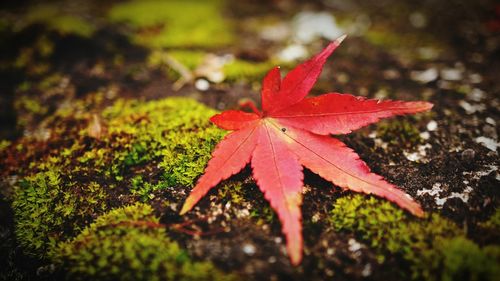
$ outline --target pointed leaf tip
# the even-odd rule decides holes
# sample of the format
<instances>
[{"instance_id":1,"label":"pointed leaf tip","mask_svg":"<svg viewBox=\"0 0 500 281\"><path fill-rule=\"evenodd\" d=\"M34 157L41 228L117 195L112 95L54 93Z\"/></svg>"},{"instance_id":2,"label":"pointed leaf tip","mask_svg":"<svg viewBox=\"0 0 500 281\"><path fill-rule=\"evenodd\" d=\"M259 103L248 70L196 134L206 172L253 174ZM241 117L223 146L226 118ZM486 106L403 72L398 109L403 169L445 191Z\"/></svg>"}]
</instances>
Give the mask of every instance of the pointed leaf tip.
<instances>
[{"instance_id":1,"label":"pointed leaf tip","mask_svg":"<svg viewBox=\"0 0 500 281\"><path fill-rule=\"evenodd\" d=\"M347 36L347 34L345 34L341 36L336 39L335 40L334 42L338 45L340 45L344 40Z\"/></svg>"},{"instance_id":2,"label":"pointed leaf tip","mask_svg":"<svg viewBox=\"0 0 500 281\"><path fill-rule=\"evenodd\" d=\"M190 211L193 206L193 203L191 199L190 201L190 197L188 197L183 205L179 214L182 215L183 215L189 211Z\"/></svg>"}]
</instances>

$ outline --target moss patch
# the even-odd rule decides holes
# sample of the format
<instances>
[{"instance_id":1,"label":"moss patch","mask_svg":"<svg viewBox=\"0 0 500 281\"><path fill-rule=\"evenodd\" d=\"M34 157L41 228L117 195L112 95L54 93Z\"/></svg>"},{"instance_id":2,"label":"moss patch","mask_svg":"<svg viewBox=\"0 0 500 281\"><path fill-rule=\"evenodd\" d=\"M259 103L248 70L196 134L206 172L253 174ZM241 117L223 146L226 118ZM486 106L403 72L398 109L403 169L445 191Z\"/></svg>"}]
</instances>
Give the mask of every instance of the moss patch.
<instances>
[{"instance_id":1,"label":"moss patch","mask_svg":"<svg viewBox=\"0 0 500 281\"><path fill-rule=\"evenodd\" d=\"M337 230L352 232L371 245L379 254L379 261L383 262L388 254L402 257L408 263L411 273L411 277L415 279L432 280L494 280L497 275L499 258L498 254L499 246L489 246L481 248L465 237L465 233L453 223L435 214L431 215L425 219L421 220L410 217L402 210L382 199L360 195L354 195L341 198L337 200L331 214L330 221L333 227ZM488 259L491 261L484 263L480 262ZM468 254L474 255L472 259Z\"/></svg>"},{"instance_id":2,"label":"moss patch","mask_svg":"<svg viewBox=\"0 0 500 281\"><path fill-rule=\"evenodd\" d=\"M201 66L205 66L204 63L211 54L203 51L183 50L173 50L169 51L153 51L148 58L148 65L153 68L158 68L163 70L166 72L167 76L174 80L179 78L180 74L178 73L169 66L168 60L172 59L179 63L183 66L195 76L203 76L203 74L196 73L198 68ZM279 63L273 60L261 62L256 62L235 58L230 60L219 68L214 66L209 68L218 68L213 71L221 71L223 74L226 81L246 80L249 81L260 81L270 69Z\"/></svg>"},{"instance_id":3,"label":"moss patch","mask_svg":"<svg viewBox=\"0 0 500 281\"><path fill-rule=\"evenodd\" d=\"M107 121L109 136L114 136L112 146L119 145L125 149L118 150L114 149L108 151L113 154L113 162L117 164L112 167L110 172L121 179L120 173L124 170L151 160L158 160L158 165L163 171L163 178L171 185L191 185L195 177L202 173L210 157L212 149L225 133L211 124L208 119L216 112L190 99L177 98L145 103L124 101L117 102L114 106L107 109L102 113ZM106 163L101 161L99 149L90 151L79 160L83 162L97 160L97 165L105 169Z\"/></svg>"},{"instance_id":4,"label":"moss patch","mask_svg":"<svg viewBox=\"0 0 500 281\"><path fill-rule=\"evenodd\" d=\"M114 210L100 217L75 238L68 242L61 244L54 254L58 263L67 269L70 280L86 280L90 279L97 280L233 280L233 276L220 273L210 262L193 262L184 250L176 243L170 240L166 234L165 227L159 224L159 219L153 215L153 210L149 205L138 203L137 204Z\"/></svg>"},{"instance_id":5,"label":"moss patch","mask_svg":"<svg viewBox=\"0 0 500 281\"><path fill-rule=\"evenodd\" d=\"M231 32L228 28L229 24L224 20L221 14L221 1L193 1L195 0L183 1L178 0L170 1L132 1L113 6L109 13L109 19L114 22L124 22L128 24L132 30L131 36L134 41L145 46L157 48L166 47L215 47L230 44L233 40L233 36Z\"/></svg>"},{"instance_id":6,"label":"moss patch","mask_svg":"<svg viewBox=\"0 0 500 281\"><path fill-rule=\"evenodd\" d=\"M121 195L130 196L131 200L149 201L156 190L179 185L189 186L193 184L195 177L202 173L213 148L223 135L223 131L210 124L208 119L216 112L190 99L176 98L148 102L132 101L120 101L104 110L102 117L89 118L88 113L77 108L60 110L47 120L49 138L47 142L29 138L2 149L4 160L2 166L17 169L17 173L24 176L18 185L12 199L16 223L16 236L28 253L44 257L60 242L65 241L80 231L102 213L122 204ZM99 129L99 133L91 132Z\"/></svg>"},{"instance_id":7,"label":"moss patch","mask_svg":"<svg viewBox=\"0 0 500 281\"><path fill-rule=\"evenodd\" d=\"M69 178L64 178L57 169L53 168L25 178L20 184L14 197L13 205L16 221L16 235L19 242L29 253L41 256L45 256L58 241L63 240L78 232L81 228L92 220L94 215L102 212L107 209L106 201L109 197L106 188L95 182L77 182Z\"/></svg>"},{"instance_id":8,"label":"moss patch","mask_svg":"<svg viewBox=\"0 0 500 281\"><path fill-rule=\"evenodd\" d=\"M402 146L411 147L423 142L423 140L420 136L420 130L414 125L415 121L414 119L409 121L408 119L399 118L395 120L386 120L379 123L377 127L377 135L381 137L384 141L388 141L392 145L398 145ZM413 123L409 122L413 120ZM413 118L411 117L405 117L408 118Z\"/></svg>"},{"instance_id":9,"label":"moss patch","mask_svg":"<svg viewBox=\"0 0 500 281\"><path fill-rule=\"evenodd\" d=\"M43 24L49 29L58 32L63 35L70 34L75 34L84 37L90 37L95 32L96 28L93 24L78 15L74 13L69 13L65 10L63 10L64 4L58 3L51 4L41 4L30 8L23 17L22 24L16 28L21 29L33 24Z\"/></svg>"}]
</instances>

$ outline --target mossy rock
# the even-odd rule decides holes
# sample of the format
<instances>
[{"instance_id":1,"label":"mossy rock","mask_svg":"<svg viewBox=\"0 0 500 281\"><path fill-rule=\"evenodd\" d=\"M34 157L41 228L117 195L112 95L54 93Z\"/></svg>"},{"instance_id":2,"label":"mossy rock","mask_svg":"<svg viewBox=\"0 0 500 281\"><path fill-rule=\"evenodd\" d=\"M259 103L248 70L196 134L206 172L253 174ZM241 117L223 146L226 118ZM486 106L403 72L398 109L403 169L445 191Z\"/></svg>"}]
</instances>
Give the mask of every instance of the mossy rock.
<instances>
[{"instance_id":1,"label":"mossy rock","mask_svg":"<svg viewBox=\"0 0 500 281\"><path fill-rule=\"evenodd\" d=\"M93 223L72 240L61 244L53 254L55 260L58 265L66 269L71 280L190 280L235 280L233 276L221 272L208 262L193 262L187 254L177 243L170 240L167 235L165 226L159 224L159 220L153 213L153 209L147 204L138 203L133 205L116 209L101 216Z\"/></svg>"},{"instance_id":2,"label":"mossy rock","mask_svg":"<svg viewBox=\"0 0 500 281\"><path fill-rule=\"evenodd\" d=\"M230 44L235 39L229 27L230 25L222 18L221 11L222 1L199 0L179 1L181 0L165 1L149 0L147 1L131 1L113 6L109 13L109 19L113 22L123 22L129 25L132 30L130 36L136 43L154 48L173 47L216 47Z\"/></svg>"},{"instance_id":3,"label":"mossy rock","mask_svg":"<svg viewBox=\"0 0 500 281\"><path fill-rule=\"evenodd\" d=\"M14 25L16 31L19 31L33 24L42 24L51 31L55 31L63 35L72 34L87 38L93 35L96 29L96 26L82 16L75 10L68 12L67 6L63 3L45 3L30 7L22 17L22 21L16 25Z\"/></svg>"},{"instance_id":4,"label":"mossy rock","mask_svg":"<svg viewBox=\"0 0 500 281\"><path fill-rule=\"evenodd\" d=\"M406 261L411 273L411 278L417 280L496 280L500 269L498 265L500 261L500 247L494 245L481 248L471 240L467 239L464 231L452 222L435 214L429 215L423 220L412 218L403 211L385 200L361 195L350 195L337 200L331 213L330 222L336 231L345 231L354 233L373 247L379 253L379 261L383 263L388 255L397 256Z\"/></svg>"},{"instance_id":5,"label":"mossy rock","mask_svg":"<svg viewBox=\"0 0 500 281\"><path fill-rule=\"evenodd\" d=\"M79 232L83 226L91 222L93 217L107 209L106 201L110 199L107 190L96 182L80 183L62 176L56 169L51 169L29 176L22 180L15 194L12 206L15 214L16 228L16 235L19 242L24 248L27 253L43 257L60 241L66 239Z\"/></svg>"},{"instance_id":6,"label":"mossy rock","mask_svg":"<svg viewBox=\"0 0 500 281\"><path fill-rule=\"evenodd\" d=\"M148 65L153 68L158 68L163 70L166 72L167 76L174 80L179 78L181 75L171 68L168 62L169 59L172 59L179 63L189 71L194 73L198 67L200 67L209 56L214 55L204 51L184 50L172 50L168 51L155 51L150 54L148 58ZM223 73L225 81L235 81L239 80L254 81L260 81L270 69L279 64L281 62L274 60L270 60L258 62L235 58L233 58L216 70Z\"/></svg>"},{"instance_id":7,"label":"mossy rock","mask_svg":"<svg viewBox=\"0 0 500 281\"><path fill-rule=\"evenodd\" d=\"M168 280L219 280L226 275L217 275L212 264L191 262L184 251L169 239L164 226L152 229L120 224L124 220L137 220L154 223L158 221L149 206L138 204L132 207L120 208L131 203L150 200L157 190L192 185L195 178L201 174L215 145L225 133L211 124L208 120L216 112L191 99L171 98L149 102L121 100L104 110L98 119L88 119L88 113L79 110L79 103L75 104L73 110L64 109L57 112L47 120L51 137L47 143L33 138L25 138L14 144L6 142L1 151L6 159L17 160L11 168L16 170L22 178L16 185L12 196L16 236L25 253L42 259L55 260L64 265L64 270L74 277L85 276L92 279L113 280L120 276L121 280L152 280L156 278ZM100 122L100 132L96 133L96 122ZM126 274L122 272L123 267L130 271Z\"/></svg>"}]
</instances>

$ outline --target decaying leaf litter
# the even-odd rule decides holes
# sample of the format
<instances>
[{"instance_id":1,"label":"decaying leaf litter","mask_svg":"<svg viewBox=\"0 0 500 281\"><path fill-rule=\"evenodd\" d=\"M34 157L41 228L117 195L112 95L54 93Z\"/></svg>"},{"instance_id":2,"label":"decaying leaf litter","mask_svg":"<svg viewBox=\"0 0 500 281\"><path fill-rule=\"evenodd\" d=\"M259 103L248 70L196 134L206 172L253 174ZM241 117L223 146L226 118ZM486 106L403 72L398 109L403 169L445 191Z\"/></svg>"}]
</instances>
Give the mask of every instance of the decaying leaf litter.
<instances>
[{"instance_id":1,"label":"decaying leaf litter","mask_svg":"<svg viewBox=\"0 0 500 281\"><path fill-rule=\"evenodd\" d=\"M208 91L196 91L196 82L205 78L199 77L176 92L169 90L179 76L163 60L156 44L172 44L172 38L148 40L148 36L161 35L161 24L127 20L141 13L126 11L138 5L121 6L111 13L113 21L128 27L114 40L98 26L90 39L80 39L92 33L73 35L70 28L59 32L56 21L64 22L64 17L38 27L49 32L34 39L35 43L3 53L5 57L16 58L17 72L8 71L4 77L17 77L11 73L21 73L26 78L2 80L16 85L15 108L18 132L25 130L28 137L13 141L18 150L2 150L9 164L1 164L11 183L29 173L37 174L28 184L35 187L40 183L36 179L50 178L51 172L46 171L49 158L66 174L92 188L81 188L78 183L69 190L101 202L103 186L110 205L87 205L78 213L62 208L72 216L63 228L46 219L49 237L72 237L103 213L140 200L154 207L163 224L190 222L196 233L216 233L198 238L172 230L167 233L196 261L211 261L219 268L255 279L268 278L299 279L305 276L315 279L398 279L400 275L430 280L450 278L467 280L475 276L488 279L497 233L495 222L497 160L496 151L498 107L495 65L498 37L494 34L495 11L489 3L461 4L454 10L440 4L378 6L374 4L345 6L319 3L275 6L264 13L279 18L257 27L251 23L262 8L242 3L229 5L221 19L239 18L233 25L243 29L236 38L249 41L208 49L195 47L167 52L192 71L203 61L204 53L214 53L220 58L232 52L235 63L222 66L227 80L222 83L209 82ZM283 60L293 57L299 62L322 48L329 41L299 36L286 27L317 19L308 29L321 37L339 36L310 29L321 24L332 24L332 14L341 28L354 26L349 44L338 50L335 59L327 64L311 95L335 90L378 99L427 100L435 104L432 113L411 117L399 117L339 138L356 151L372 170L403 189L434 214L428 219L416 222L390 205L366 196L359 197L331 189L331 185L306 170L303 206L305 258L297 270L290 267L279 222L251 179L251 170L245 170L214 190L183 220L177 212L207 160L221 133L204 129L212 112L178 121L168 108L185 108L188 115L191 104L183 106L154 101L171 94L194 97L219 110L236 108L239 99L246 97L259 102L259 82L273 65L283 65L283 73L296 64L276 63L273 53ZM50 278L54 260L57 273L83 269L77 276L88 276L90 267L74 267L81 257L69 255L76 244L66 244L62 255L27 261L19 251L10 251L18 264L32 264L26 271L11 266L10 274L24 272ZM169 151L155 134L164 129L170 139L210 138L205 147L180 142ZM79 137L88 133L94 112L99 114L103 133L97 141ZM55 197L44 216L48 219L61 213L52 207L70 204ZM118 97L153 99L149 102L113 104ZM102 165L110 167L110 174L85 171L89 160L99 170ZM162 123L161 114L183 126L182 134L176 135L172 124ZM6 231L27 242L24 229L19 227ZM60 104L69 105L76 118L72 119L58 108ZM37 202L47 194L20 193L19 199L28 196ZM25 223L21 206L16 204L17 221ZM60 192L51 182L48 195ZM141 36L127 38L127 32L141 32ZM85 152L84 156L72 161L76 151ZM183 155L186 147L196 152L180 157L171 155ZM152 156L151 145L163 148ZM177 159L175 170L166 159ZM198 166L190 168L186 164L195 159ZM37 30L29 29L22 34L39 34ZM135 276L151 268L144 265ZM194 130L187 120L196 120ZM61 138L58 132L65 132L68 138ZM206 15L214 12L206 5ZM217 31L219 23L209 27ZM91 226L85 233L95 233ZM131 125L121 126L125 119ZM390 25L390 21L406 24ZM192 110L202 112L196 105Z\"/></svg>"}]
</instances>

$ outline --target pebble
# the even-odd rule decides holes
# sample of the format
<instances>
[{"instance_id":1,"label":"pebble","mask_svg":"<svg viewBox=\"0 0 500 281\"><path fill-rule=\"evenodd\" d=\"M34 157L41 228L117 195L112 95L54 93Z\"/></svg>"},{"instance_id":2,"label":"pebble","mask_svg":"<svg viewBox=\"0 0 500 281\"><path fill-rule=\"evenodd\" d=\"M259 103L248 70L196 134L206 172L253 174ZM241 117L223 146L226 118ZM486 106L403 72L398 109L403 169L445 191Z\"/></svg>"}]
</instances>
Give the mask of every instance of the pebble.
<instances>
[{"instance_id":1,"label":"pebble","mask_svg":"<svg viewBox=\"0 0 500 281\"><path fill-rule=\"evenodd\" d=\"M482 82L482 80L483 80L481 75L476 73L473 73L469 75L469 79L470 83L477 84Z\"/></svg>"},{"instance_id":2,"label":"pebble","mask_svg":"<svg viewBox=\"0 0 500 281\"><path fill-rule=\"evenodd\" d=\"M476 88L475 88L471 90L471 92L466 96L469 98L474 101L478 102L482 101L485 97L485 92L480 89Z\"/></svg>"},{"instance_id":3,"label":"pebble","mask_svg":"<svg viewBox=\"0 0 500 281\"><path fill-rule=\"evenodd\" d=\"M412 71L410 74L411 79L418 82L423 83L428 83L433 81L437 79L438 77L438 73L437 69L433 68L429 68L429 69L422 71Z\"/></svg>"},{"instance_id":4,"label":"pebble","mask_svg":"<svg viewBox=\"0 0 500 281\"><path fill-rule=\"evenodd\" d=\"M287 47L277 54L277 56L280 60L285 62L289 62L304 58L308 56L308 52L306 48L302 45L298 44L294 44L287 46Z\"/></svg>"},{"instance_id":5,"label":"pebble","mask_svg":"<svg viewBox=\"0 0 500 281\"><path fill-rule=\"evenodd\" d=\"M367 277L371 275L372 271L371 263L370 265L369 263L365 265L361 273L361 274L363 277Z\"/></svg>"},{"instance_id":6,"label":"pebble","mask_svg":"<svg viewBox=\"0 0 500 281\"><path fill-rule=\"evenodd\" d=\"M427 24L427 19L425 15L419 12L414 12L410 14L409 19L410 22L412 26L413 26L416 28L424 28Z\"/></svg>"},{"instance_id":7,"label":"pebble","mask_svg":"<svg viewBox=\"0 0 500 281\"><path fill-rule=\"evenodd\" d=\"M485 110L486 108L487 107L483 104L475 104L473 105L463 100L461 100L460 102L459 100L459 105L465 110L467 114L472 114L476 112L481 112Z\"/></svg>"},{"instance_id":8,"label":"pebble","mask_svg":"<svg viewBox=\"0 0 500 281\"><path fill-rule=\"evenodd\" d=\"M428 131L435 131L437 129L438 125L436 121L432 120L427 124L427 126L426 127Z\"/></svg>"},{"instance_id":9,"label":"pebble","mask_svg":"<svg viewBox=\"0 0 500 281\"><path fill-rule=\"evenodd\" d=\"M299 13L295 16L293 21L294 37L297 41L306 44L311 42L318 38L322 37L331 40L333 40L345 33L336 23L335 19L330 13L326 12L315 12L305 11Z\"/></svg>"},{"instance_id":10,"label":"pebble","mask_svg":"<svg viewBox=\"0 0 500 281\"><path fill-rule=\"evenodd\" d=\"M283 41L290 36L291 31L289 25L285 23L279 23L277 24L276 24L264 27L260 34L261 38L265 39L266 40L279 42Z\"/></svg>"},{"instance_id":11,"label":"pebble","mask_svg":"<svg viewBox=\"0 0 500 281\"><path fill-rule=\"evenodd\" d=\"M496 126L496 122L493 118L489 117L487 117L485 121L487 121L485 122L491 125Z\"/></svg>"},{"instance_id":12,"label":"pebble","mask_svg":"<svg viewBox=\"0 0 500 281\"><path fill-rule=\"evenodd\" d=\"M244 244L242 249L244 253L250 256L254 255L256 251L256 249L254 245L249 243L246 243Z\"/></svg>"},{"instance_id":13,"label":"pebble","mask_svg":"<svg viewBox=\"0 0 500 281\"><path fill-rule=\"evenodd\" d=\"M476 143L479 143L485 147L492 151L496 151L498 147L500 145L496 140L482 136L475 138Z\"/></svg>"},{"instance_id":14,"label":"pebble","mask_svg":"<svg viewBox=\"0 0 500 281\"><path fill-rule=\"evenodd\" d=\"M201 91L206 91L210 88L210 84L207 80L203 79L197 79L195 83L196 90L197 89Z\"/></svg>"},{"instance_id":15,"label":"pebble","mask_svg":"<svg viewBox=\"0 0 500 281\"><path fill-rule=\"evenodd\" d=\"M349 249L351 252L355 252L361 249L362 247L362 245L354 239L352 238L351 237L348 241Z\"/></svg>"},{"instance_id":16,"label":"pebble","mask_svg":"<svg viewBox=\"0 0 500 281\"><path fill-rule=\"evenodd\" d=\"M461 153L461 157L462 161L466 162L470 162L470 161L474 160L475 156L475 151L472 149L466 149Z\"/></svg>"},{"instance_id":17,"label":"pebble","mask_svg":"<svg viewBox=\"0 0 500 281\"><path fill-rule=\"evenodd\" d=\"M427 131L425 131L419 134L419 135L422 139L427 140L430 138L430 133Z\"/></svg>"},{"instance_id":18,"label":"pebble","mask_svg":"<svg viewBox=\"0 0 500 281\"><path fill-rule=\"evenodd\" d=\"M440 75L442 79L450 81L458 81L462 79L462 71L461 71L458 69L450 68L446 68L448 69L443 69L440 71Z\"/></svg>"}]
</instances>

